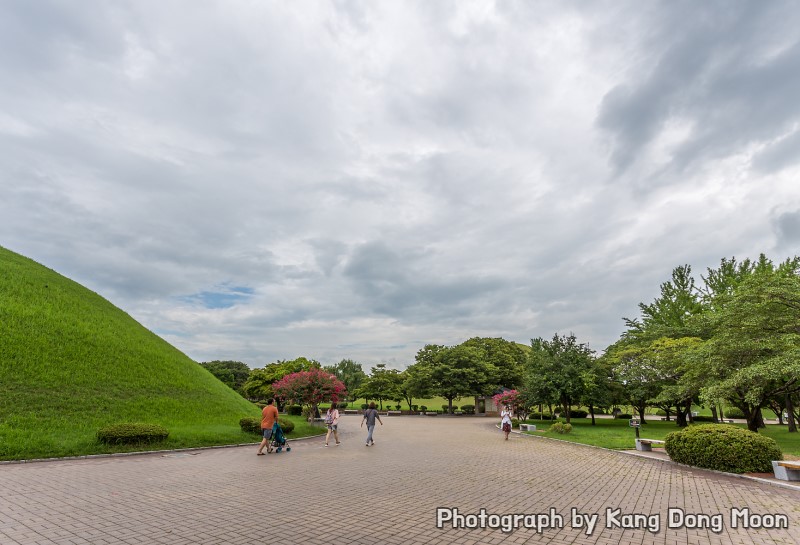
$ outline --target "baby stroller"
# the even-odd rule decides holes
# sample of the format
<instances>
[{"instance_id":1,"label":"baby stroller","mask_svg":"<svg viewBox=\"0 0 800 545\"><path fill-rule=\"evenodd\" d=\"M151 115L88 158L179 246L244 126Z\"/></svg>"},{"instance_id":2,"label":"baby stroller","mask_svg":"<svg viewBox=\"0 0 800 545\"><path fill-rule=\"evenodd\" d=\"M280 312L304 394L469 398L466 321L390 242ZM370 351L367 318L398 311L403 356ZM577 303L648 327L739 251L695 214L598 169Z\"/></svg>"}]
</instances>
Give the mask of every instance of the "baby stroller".
<instances>
[{"instance_id":1,"label":"baby stroller","mask_svg":"<svg viewBox=\"0 0 800 545\"><path fill-rule=\"evenodd\" d=\"M275 449L276 453L280 453L284 447L288 453L291 451L291 447L288 446L287 441L283 432L280 426L276 420L273 426L270 447Z\"/></svg>"}]
</instances>

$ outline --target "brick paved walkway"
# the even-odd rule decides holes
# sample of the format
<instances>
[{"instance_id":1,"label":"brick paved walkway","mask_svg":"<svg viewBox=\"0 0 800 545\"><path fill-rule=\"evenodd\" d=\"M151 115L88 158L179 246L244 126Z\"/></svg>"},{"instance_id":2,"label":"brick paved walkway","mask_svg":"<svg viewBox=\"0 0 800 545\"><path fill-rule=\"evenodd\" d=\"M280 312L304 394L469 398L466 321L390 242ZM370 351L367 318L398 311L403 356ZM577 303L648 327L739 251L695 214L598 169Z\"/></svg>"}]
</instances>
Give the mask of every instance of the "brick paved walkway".
<instances>
[{"instance_id":1,"label":"brick paved walkway","mask_svg":"<svg viewBox=\"0 0 800 545\"><path fill-rule=\"evenodd\" d=\"M489 418L387 417L375 432L376 447L365 448L357 416L345 416L342 421L342 446L323 448L320 438L294 442L292 452L256 457L255 446L86 460L70 460L0 466L0 541L3 545L158 544L182 545L287 543L292 544L517 544L526 543L589 544L800 544L800 492L793 490L603 450L514 435L506 443ZM506 534L499 529L455 529L447 522L441 530L436 527L436 507L456 507L461 514L479 514L482 507L490 515L547 513L551 506L563 519L563 527L537 531L524 528ZM724 526L718 534L708 529L667 528L669 507L724 517ZM732 529L730 515L733 509L749 508L755 514L787 514L789 529ZM648 514L650 525L659 522L659 530L607 528L606 508L620 508L619 514ZM570 510L600 515L592 535L572 526Z\"/></svg>"}]
</instances>

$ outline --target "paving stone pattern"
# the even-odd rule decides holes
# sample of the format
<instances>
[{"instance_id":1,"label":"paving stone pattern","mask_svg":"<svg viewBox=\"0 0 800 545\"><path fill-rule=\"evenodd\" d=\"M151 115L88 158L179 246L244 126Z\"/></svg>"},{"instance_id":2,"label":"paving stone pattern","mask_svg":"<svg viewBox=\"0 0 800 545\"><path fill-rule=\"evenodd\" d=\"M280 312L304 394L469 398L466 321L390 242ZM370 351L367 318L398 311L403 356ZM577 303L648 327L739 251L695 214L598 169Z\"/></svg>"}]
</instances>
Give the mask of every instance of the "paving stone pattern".
<instances>
[{"instance_id":1,"label":"paving stone pattern","mask_svg":"<svg viewBox=\"0 0 800 545\"><path fill-rule=\"evenodd\" d=\"M693 470L660 461L533 437L512 436L507 442L491 418L383 417L385 425L376 427L374 447L365 447L359 416L344 416L340 424L342 445L324 448L322 438L292 441L292 452L257 457L255 446L147 455L0 465L0 543L4 545L82 545L150 544L191 545L287 543L316 545L329 544L463 545L540 543L598 545L800 544L800 492L707 471ZM522 527L509 533L498 529L454 529L450 523L436 528L437 507L457 508L462 515L491 514L546 514L552 508L563 517L563 527L541 530ZM690 513L723 514L725 527L718 534L708 529L667 528L667 510L676 506ZM747 529L730 527L730 510L746 508L757 514L787 514L789 529ZM607 528L606 509L620 508L620 514L638 513L660 519L660 530ZM572 525L570 510L600 515L592 535Z\"/></svg>"}]
</instances>

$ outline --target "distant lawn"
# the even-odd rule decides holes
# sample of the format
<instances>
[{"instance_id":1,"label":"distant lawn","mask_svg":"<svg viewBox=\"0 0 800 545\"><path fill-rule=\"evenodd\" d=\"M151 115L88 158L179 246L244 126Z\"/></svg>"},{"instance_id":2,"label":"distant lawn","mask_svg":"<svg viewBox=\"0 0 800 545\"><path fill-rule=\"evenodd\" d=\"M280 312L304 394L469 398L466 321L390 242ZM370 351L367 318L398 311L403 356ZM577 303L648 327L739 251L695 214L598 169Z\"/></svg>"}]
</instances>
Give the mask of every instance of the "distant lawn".
<instances>
[{"instance_id":1,"label":"distant lawn","mask_svg":"<svg viewBox=\"0 0 800 545\"><path fill-rule=\"evenodd\" d=\"M592 427L590 418L573 418L571 422L573 429L571 433L561 434L546 431L553 422L549 420L527 420L526 422L537 425L537 432L527 432L532 435L539 435L567 441L613 449L629 450L635 448L635 429L630 427L627 419L618 419L600 418L596 419L596 425ZM800 433L789 433L786 426L770 425L759 433L775 439L784 453L793 456L800 456ZM664 440L667 434L679 430L675 422L655 421L650 420L640 428L640 437L644 438ZM739 427L747 428L744 424L733 424Z\"/></svg>"}]
</instances>

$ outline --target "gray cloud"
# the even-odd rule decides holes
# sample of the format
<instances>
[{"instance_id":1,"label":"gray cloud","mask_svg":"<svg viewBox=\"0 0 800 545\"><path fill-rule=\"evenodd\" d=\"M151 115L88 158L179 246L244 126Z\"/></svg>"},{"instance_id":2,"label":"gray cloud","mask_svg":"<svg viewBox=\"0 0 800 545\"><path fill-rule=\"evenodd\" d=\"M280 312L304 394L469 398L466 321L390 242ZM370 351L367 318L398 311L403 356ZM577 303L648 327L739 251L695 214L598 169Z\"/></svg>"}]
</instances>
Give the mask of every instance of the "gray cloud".
<instances>
[{"instance_id":1,"label":"gray cloud","mask_svg":"<svg viewBox=\"0 0 800 545\"><path fill-rule=\"evenodd\" d=\"M798 106L800 26L792 4L598 3L593 5L465 2L349 2L246 5L180 2L158 4L131 2L81 4L9 2L0 11L0 243L61 272L106 297L197 360L239 359L253 365L304 355L328 362L346 358L403 368L426 342L454 344L479 334L520 341L570 331L599 350L615 340L640 301L650 301L675 266L688 263L700 272L724 256L753 257L766 250L777 261L796 251Z\"/></svg>"}]
</instances>

